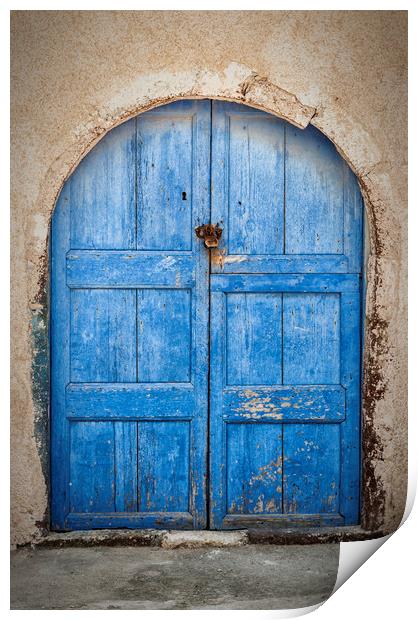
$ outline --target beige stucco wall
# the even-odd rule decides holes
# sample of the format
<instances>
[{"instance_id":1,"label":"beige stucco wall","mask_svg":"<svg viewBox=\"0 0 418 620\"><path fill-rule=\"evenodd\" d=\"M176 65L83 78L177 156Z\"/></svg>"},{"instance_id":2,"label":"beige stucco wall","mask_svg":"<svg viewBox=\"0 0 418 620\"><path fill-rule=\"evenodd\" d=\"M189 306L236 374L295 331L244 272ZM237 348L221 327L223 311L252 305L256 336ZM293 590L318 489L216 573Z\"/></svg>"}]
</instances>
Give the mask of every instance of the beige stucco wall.
<instances>
[{"instance_id":1,"label":"beige stucco wall","mask_svg":"<svg viewBox=\"0 0 418 620\"><path fill-rule=\"evenodd\" d=\"M310 121L330 137L359 176L369 216L371 250L368 274L365 398L364 403L364 527L384 532L395 528L403 513L406 488L406 274L406 12L287 12L114 12L32 11L12 13L12 336L12 510L13 542L18 545L38 537L47 520L48 496L45 478L48 457L42 397L32 383L32 361L39 363L39 340L35 341L30 322L46 327L43 313L48 229L53 204L63 182L79 160L107 129L149 106L178 97L220 97L249 103L278 114L303 127Z\"/></svg>"}]
</instances>

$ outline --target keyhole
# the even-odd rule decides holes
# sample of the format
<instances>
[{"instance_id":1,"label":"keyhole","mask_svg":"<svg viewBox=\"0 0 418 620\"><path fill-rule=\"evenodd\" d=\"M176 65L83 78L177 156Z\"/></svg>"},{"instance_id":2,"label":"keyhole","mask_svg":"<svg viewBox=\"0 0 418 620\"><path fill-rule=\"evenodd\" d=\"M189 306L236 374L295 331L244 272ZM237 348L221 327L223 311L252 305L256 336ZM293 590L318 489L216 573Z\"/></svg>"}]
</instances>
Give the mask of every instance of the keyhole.
<instances>
[{"instance_id":1,"label":"keyhole","mask_svg":"<svg viewBox=\"0 0 418 620\"><path fill-rule=\"evenodd\" d=\"M187 200L187 196L186 192L183 191L182 194L182 199L183 201Z\"/></svg>"}]
</instances>

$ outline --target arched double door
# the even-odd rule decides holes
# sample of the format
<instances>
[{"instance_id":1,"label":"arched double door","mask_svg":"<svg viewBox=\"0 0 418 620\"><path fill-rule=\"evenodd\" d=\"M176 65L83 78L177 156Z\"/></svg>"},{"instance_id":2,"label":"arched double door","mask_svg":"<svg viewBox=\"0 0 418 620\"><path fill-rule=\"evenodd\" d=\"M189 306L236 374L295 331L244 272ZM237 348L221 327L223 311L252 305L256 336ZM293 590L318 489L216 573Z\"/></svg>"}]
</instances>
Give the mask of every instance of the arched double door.
<instances>
[{"instance_id":1,"label":"arched double door","mask_svg":"<svg viewBox=\"0 0 418 620\"><path fill-rule=\"evenodd\" d=\"M359 510L360 326L361 320L362 202L356 179L330 142L312 126L302 131L273 116L242 105L208 100L180 101L148 111L110 131L84 159L64 185L53 216L51 241L52 487L52 529L128 527L229 529L262 525L338 525L358 523ZM208 250L194 229L205 224L218 224L222 231L217 247Z\"/></svg>"}]
</instances>

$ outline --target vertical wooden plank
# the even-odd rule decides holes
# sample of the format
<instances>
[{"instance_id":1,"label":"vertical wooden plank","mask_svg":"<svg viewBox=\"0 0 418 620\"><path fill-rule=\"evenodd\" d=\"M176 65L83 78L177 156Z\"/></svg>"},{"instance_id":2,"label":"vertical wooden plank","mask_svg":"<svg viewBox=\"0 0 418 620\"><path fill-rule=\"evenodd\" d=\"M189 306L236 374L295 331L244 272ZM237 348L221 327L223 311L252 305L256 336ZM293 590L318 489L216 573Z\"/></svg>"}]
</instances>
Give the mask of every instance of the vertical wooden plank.
<instances>
[{"instance_id":1,"label":"vertical wooden plank","mask_svg":"<svg viewBox=\"0 0 418 620\"><path fill-rule=\"evenodd\" d=\"M344 169L344 253L348 258L349 263L348 267L348 271L354 273L361 273L363 265L363 253L362 249L363 237L363 202L358 181L356 177L346 163Z\"/></svg>"},{"instance_id":2,"label":"vertical wooden plank","mask_svg":"<svg viewBox=\"0 0 418 620\"><path fill-rule=\"evenodd\" d=\"M97 512L115 512L115 457L114 426L112 422L83 422L71 422L70 433L70 512L92 513Z\"/></svg>"},{"instance_id":3,"label":"vertical wooden plank","mask_svg":"<svg viewBox=\"0 0 418 620\"><path fill-rule=\"evenodd\" d=\"M340 465L340 428L338 424L286 424L283 429L283 512L290 514L299 514L336 513L339 508Z\"/></svg>"},{"instance_id":4,"label":"vertical wooden plank","mask_svg":"<svg viewBox=\"0 0 418 620\"><path fill-rule=\"evenodd\" d=\"M224 293L211 291L211 298L210 365L210 467L209 490L210 512L210 528L215 529L221 529L223 520L226 513L226 479L225 475L226 451L226 426L222 418L223 392L225 381L224 373L225 347L225 331L223 327L226 323L226 302Z\"/></svg>"},{"instance_id":5,"label":"vertical wooden plank","mask_svg":"<svg viewBox=\"0 0 418 620\"><path fill-rule=\"evenodd\" d=\"M134 290L122 289L72 289L71 294L71 381L76 382L132 382L136 380L136 295Z\"/></svg>"},{"instance_id":6,"label":"vertical wooden plank","mask_svg":"<svg viewBox=\"0 0 418 620\"><path fill-rule=\"evenodd\" d=\"M82 289L71 291L71 382L103 382L108 380L109 372L108 348L109 344L108 319L108 290L102 289Z\"/></svg>"},{"instance_id":7,"label":"vertical wooden plank","mask_svg":"<svg viewBox=\"0 0 418 620\"><path fill-rule=\"evenodd\" d=\"M76 249L134 249L136 244L135 225L136 210L135 201L135 130L136 120L132 119L120 125L108 133L81 162L68 181L71 200L71 248Z\"/></svg>"},{"instance_id":8,"label":"vertical wooden plank","mask_svg":"<svg viewBox=\"0 0 418 620\"><path fill-rule=\"evenodd\" d=\"M341 320L342 332L342 356L341 383L346 389L346 407L347 417L346 421L341 427L341 512L345 518L345 524L350 525L358 523L359 517L360 459L360 361L359 357L360 345L360 282L357 293L343 293L341 306L342 312Z\"/></svg>"},{"instance_id":9,"label":"vertical wooden plank","mask_svg":"<svg viewBox=\"0 0 418 620\"><path fill-rule=\"evenodd\" d=\"M137 345L136 320L137 305L136 300L136 291L128 289L117 289L108 291L108 324L109 342L108 351L109 369L108 382L135 382L137 377L136 366Z\"/></svg>"},{"instance_id":10,"label":"vertical wooden plank","mask_svg":"<svg viewBox=\"0 0 418 620\"><path fill-rule=\"evenodd\" d=\"M226 343L227 385L269 385L281 383L282 373L281 311L282 301L281 294L227 293L227 310Z\"/></svg>"},{"instance_id":11,"label":"vertical wooden plank","mask_svg":"<svg viewBox=\"0 0 418 620\"><path fill-rule=\"evenodd\" d=\"M283 296L284 384L339 384L340 378L340 294L289 293ZM338 512L339 504L340 464L340 431L338 425L306 424L300 425L284 425L283 439L284 461L284 479L283 484L284 512L308 514Z\"/></svg>"},{"instance_id":12,"label":"vertical wooden plank","mask_svg":"<svg viewBox=\"0 0 418 620\"><path fill-rule=\"evenodd\" d=\"M208 456L209 378L209 253L194 233L194 228L210 220L210 187L211 127L211 101L191 101L193 108L193 188L192 243L192 248L196 263L196 279L191 312L193 327L191 342L191 374L196 396L194 417L191 423L190 450L190 507L193 517L193 527L199 529L207 527L208 461Z\"/></svg>"},{"instance_id":13,"label":"vertical wooden plank","mask_svg":"<svg viewBox=\"0 0 418 620\"><path fill-rule=\"evenodd\" d=\"M310 126L301 130L286 124L285 135L286 144L285 157L286 199L285 250L286 254L343 254L344 210L343 178L345 165L332 143L314 127Z\"/></svg>"},{"instance_id":14,"label":"vertical wooden plank","mask_svg":"<svg viewBox=\"0 0 418 620\"><path fill-rule=\"evenodd\" d=\"M138 494L137 467L137 422L114 422L115 444L115 510L118 512L135 512L138 510L137 499Z\"/></svg>"},{"instance_id":15,"label":"vertical wooden plank","mask_svg":"<svg viewBox=\"0 0 418 620\"><path fill-rule=\"evenodd\" d=\"M180 102L167 107L151 111L140 116L137 126L138 162L138 249L151 250L190 250L192 235L191 225L192 215L192 184L193 154L193 116L196 110Z\"/></svg>"},{"instance_id":16,"label":"vertical wooden plank","mask_svg":"<svg viewBox=\"0 0 418 620\"><path fill-rule=\"evenodd\" d=\"M231 514L275 514L282 512L282 426L278 424L263 424L245 423L243 424L227 424L227 511Z\"/></svg>"},{"instance_id":17,"label":"vertical wooden plank","mask_svg":"<svg viewBox=\"0 0 418 620\"><path fill-rule=\"evenodd\" d=\"M66 284L66 253L70 245L70 195L68 183L61 191L52 219L51 246L51 310L50 327L51 349L51 500L51 528L56 529L63 529L65 525L65 518L69 510L69 472L68 468L69 450L69 433L68 422L65 416L65 389L70 380L70 357L69 353L70 343L70 290Z\"/></svg>"},{"instance_id":18,"label":"vertical wooden plank","mask_svg":"<svg viewBox=\"0 0 418 620\"><path fill-rule=\"evenodd\" d=\"M339 294L305 293L295 293L283 294L283 381L284 385L293 384L338 384L340 380L340 299Z\"/></svg>"},{"instance_id":19,"label":"vertical wooden plank","mask_svg":"<svg viewBox=\"0 0 418 620\"><path fill-rule=\"evenodd\" d=\"M138 291L138 381L143 382L190 382L191 332L191 291L185 290L142 289Z\"/></svg>"},{"instance_id":20,"label":"vertical wooden plank","mask_svg":"<svg viewBox=\"0 0 418 620\"><path fill-rule=\"evenodd\" d=\"M189 512L189 472L190 466L189 459L190 447L188 422L138 422L139 488L139 511L144 512Z\"/></svg>"},{"instance_id":21,"label":"vertical wooden plank","mask_svg":"<svg viewBox=\"0 0 418 620\"><path fill-rule=\"evenodd\" d=\"M264 254L281 254L283 250L283 199L284 195L283 166L283 123L278 119L258 111L240 107L230 108L235 104L228 105L229 113L229 151L228 156L229 170L228 253L233 254L255 255Z\"/></svg>"},{"instance_id":22,"label":"vertical wooden plank","mask_svg":"<svg viewBox=\"0 0 418 620\"><path fill-rule=\"evenodd\" d=\"M210 171L211 183L211 221L215 223L219 223L223 229L223 234L219 242L219 251L227 253L229 248L229 236L227 228L228 218L229 185L230 181L229 156L229 116L226 112L225 103L212 101L212 108L211 137L211 167Z\"/></svg>"},{"instance_id":23,"label":"vertical wooden plank","mask_svg":"<svg viewBox=\"0 0 418 620\"><path fill-rule=\"evenodd\" d=\"M283 253L284 153L284 125L282 121L268 114L236 104L216 101L213 104L212 127L212 181L213 185L212 218L214 222L222 222L225 230L221 246L226 248L229 254L251 255L278 254Z\"/></svg>"}]
</instances>

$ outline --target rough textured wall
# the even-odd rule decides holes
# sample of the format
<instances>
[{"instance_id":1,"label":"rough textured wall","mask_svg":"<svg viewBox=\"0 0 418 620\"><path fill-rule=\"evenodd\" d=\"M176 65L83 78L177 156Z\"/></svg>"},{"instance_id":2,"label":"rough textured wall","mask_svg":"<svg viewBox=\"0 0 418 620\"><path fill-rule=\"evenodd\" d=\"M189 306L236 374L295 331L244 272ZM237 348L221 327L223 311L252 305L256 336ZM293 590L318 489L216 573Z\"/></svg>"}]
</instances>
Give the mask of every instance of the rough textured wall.
<instances>
[{"instance_id":1,"label":"rough textured wall","mask_svg":"<svg viewBox=\"0 0 418 620\"><path fill-rule=\"evenodd\" d=\"M406 301L406 13L381 11L285 12L130 12L23 11L12 13L12 262L13 274L12 309L12 507L13 543L24 543L38 536L48 517L47 473L48 469L47 421L46 292L47 239L50 216L59 188L77 162L107 129L151 105L181 97L218 97L245 102L276 113L303 127L310 121L330 137L359 176L369 216L371 251L368 278L365 397L364 402L364 526L374 530L391 530L402 517L406 487L406 349L405 345Z\"/></svg>"}]
</instances>

